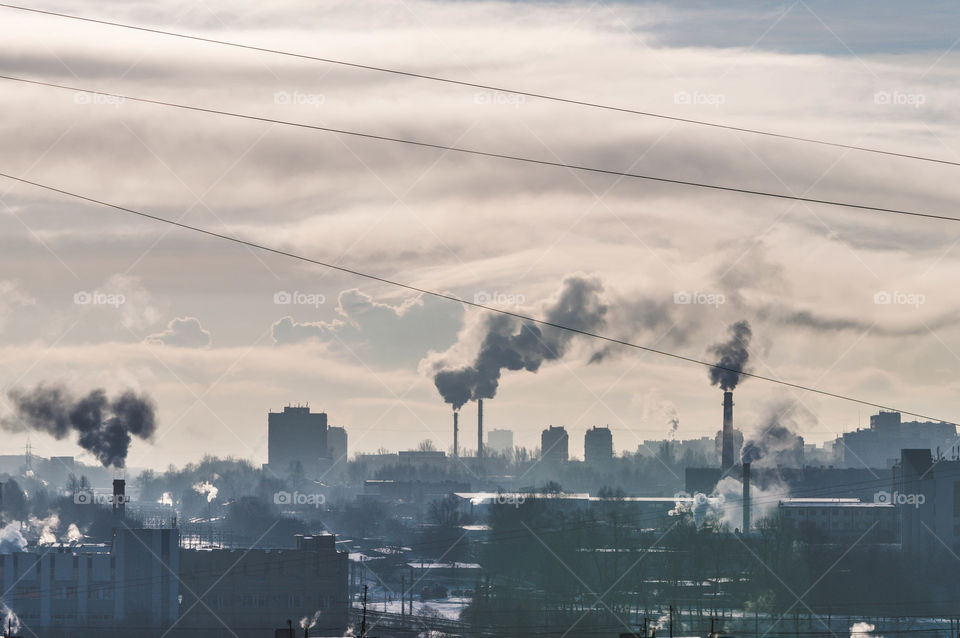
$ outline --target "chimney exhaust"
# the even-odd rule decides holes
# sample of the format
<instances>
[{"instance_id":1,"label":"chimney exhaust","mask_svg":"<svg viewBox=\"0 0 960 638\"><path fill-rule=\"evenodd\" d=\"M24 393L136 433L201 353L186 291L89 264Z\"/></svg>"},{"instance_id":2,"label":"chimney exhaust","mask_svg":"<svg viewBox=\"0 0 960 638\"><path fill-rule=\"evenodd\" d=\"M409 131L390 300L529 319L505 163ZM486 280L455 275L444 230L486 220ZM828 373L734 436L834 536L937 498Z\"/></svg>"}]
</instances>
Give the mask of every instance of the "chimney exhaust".
<instances>
[{"instance_id":1,"label":"chimney exhaust","mask_svg":"<svg viewBox=\"0 0 960 638\"><path fill-rule=\"evenodd\" d=\"M478 430L477 434L478 438L477 456L478 460L483 458L483 404L482 399L478 399Z\"/></svg>"},{"instance_id":2,"label":"chimney exhaust","mask_svg":"<svg viewBox=\"0 0 960 638\"><path fill-rule=\"evenodd\" d=\"M751 525L751 464L745 461L742 465L742 508L743 514L742 533L745 534L749 533Z\"/></svg>"},{"instance_id":3,"label":"chimney exhaust","mask_svg":"<svg viewBox=\"0 0 960 638\"><path fill-rule=\"evenodd\" d=\"M728 472L734 465L733 434L733 399L731 391L724 391L723 398L722 448L721 469L724 473Z\"/></svg>"}]
</instances>

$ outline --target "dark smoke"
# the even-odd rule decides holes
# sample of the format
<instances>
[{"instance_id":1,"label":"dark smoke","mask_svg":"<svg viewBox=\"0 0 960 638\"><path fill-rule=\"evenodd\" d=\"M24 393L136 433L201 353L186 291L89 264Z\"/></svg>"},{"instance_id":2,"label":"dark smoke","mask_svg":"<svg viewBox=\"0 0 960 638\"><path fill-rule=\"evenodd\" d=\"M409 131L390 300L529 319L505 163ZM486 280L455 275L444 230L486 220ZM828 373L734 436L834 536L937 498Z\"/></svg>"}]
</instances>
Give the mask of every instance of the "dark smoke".
<instances>
[{"instance_id":1,"label":"dark smoke","mask_svg":"<svg viewBox=\"0 0 960 638\"><path fill-rule=\"evenodd\" d=\"M484 398L493 398L497 391L502 370L525 370L536 373L543 362L562 358L575 332L549 327L543 327L505 315L489 315L484 325L486 332L479 351L472 365L450 370L441 370L435 374L434 382L443 399L457 410L468 401ZM603 326L608 307L601 299L602 285L597 279L581 276L571 276L564 279L559 298L546 310L544 321L587 331L593 331Z\"/></svg>"},{"instance_id":2,"label":"dark smoke","mask_svg":"<svg viewBox=\"0 0 960 638\"><path fill-rule=\"evenodd\" d=\"M742 461L770 466L783 465L792 466L803 465L803 438L797 433L804 424L815 423L816 419L813 413L785 400L768 406L767 413L761 421L758 433L745 443L742 452Z\"/></svg>"},{"instance_id":3,"label":"dark smoke","mask_svg":"<svg viewBox=\"0 0 960 638\"><path fill-rule=\"evenodd\" d=\"M147 397L142 397L129 390L113 400L108 399L104 390L96 389L78 400L62 387L41 385L30 391L14 389L7 393L15 409L15 414L0 421L3 428L12 431L32 430L47 433L60 440L76 431L79 446L92 453L106 467L123 468L133 435L146 441L153 435L156 426L153 402Z\"/></svg>"},{"instance_id":4,"label":"dark smoke","mask_svg":"<svg viewBox=\"0 0 960 638\"><path fill-rule=\"evenodd\" d=\"M752 334L749 323L745 319L732 324L729 328L731 337L727 342L716 344L710 347L710 351L718 356L716 365L721 367L709 368L711 384L718 385L725 391L732 390L736 387L744 370L749 357L748 347Z\"/></svg>"}]
</instances>

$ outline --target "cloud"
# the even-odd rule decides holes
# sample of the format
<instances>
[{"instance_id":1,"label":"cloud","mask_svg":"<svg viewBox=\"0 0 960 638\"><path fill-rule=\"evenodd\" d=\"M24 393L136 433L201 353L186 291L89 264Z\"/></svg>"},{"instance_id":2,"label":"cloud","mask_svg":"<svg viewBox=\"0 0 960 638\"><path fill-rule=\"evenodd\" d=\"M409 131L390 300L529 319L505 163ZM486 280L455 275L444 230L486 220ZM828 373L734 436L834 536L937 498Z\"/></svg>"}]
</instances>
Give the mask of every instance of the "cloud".
<instances>
[{"instance_id":1,"label":"cloud","mask_svg":"<svg viewBox=\"0 0 960 638\"><path fill-rule=\"evenodd\" d=\"M394 305L376 300L371 296L355 288L339 292L335 318L329 321L298 321L291 316L284 317L273 324L272 332L275 343L285 345L314 341L328 343L340 352L367 361L371 357L391 365L404 363L413 365L431 349L444 348L454 341L463 311L459 304L430 297L412 297Z\"/></svg>"},{"instance_id":2,"label":"cloud","mask_svg":"<svg viewBox=\"0 0 960 638\"><path fill-rule=\"evenodd\" d=\"M8 280L0 280L0 329L3 328L7 320L16 312L17 308L27 306L32 306L36 304L36 299L25 292L18 281Z\"/></svg>"},{"instance_id":3,"label":"cloud","mask_svg":"<svg viewBox=\"0 0 960 638\"><path fill-rule=\"evenodd\" d=\"M194 317L180 317L171 320L164 331L146 337L145 342L150 344L192 348L202 348L209 347L211 340L210 332L203 328L199 320Z\"/></svg>"}]
</instances>

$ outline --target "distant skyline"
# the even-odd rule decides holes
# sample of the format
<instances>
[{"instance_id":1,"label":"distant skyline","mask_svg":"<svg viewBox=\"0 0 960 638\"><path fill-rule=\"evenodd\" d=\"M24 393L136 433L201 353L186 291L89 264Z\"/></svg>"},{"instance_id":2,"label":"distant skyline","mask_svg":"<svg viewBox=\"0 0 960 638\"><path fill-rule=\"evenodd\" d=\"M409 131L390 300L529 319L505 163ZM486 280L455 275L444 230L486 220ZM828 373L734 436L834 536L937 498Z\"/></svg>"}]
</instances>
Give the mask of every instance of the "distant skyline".
<instances>
[{"instance_id":1,"label":"distant skyline","mask_svg":"<svg viewBox=\"0 0 960 638\"><path fill-rule=\"evenodd\" d=\"M536 315L555 298L565 277L578 274L598 280L608 311L602 333L704 360L733 322L746 318L754 329L749 358L754 372L954 421L960 370L960 319L954 285L959 259L957 224L734 195L446 153L126 102L91 101L78 94L0 81L5 151L1 171L412 284ZM96 387L149 394L158 408L154 442L133 441L128 465L162 469L213 454L266 462L267 412L306 402L349 431L350 452L411 448L426 438L445 450L453 443L450 409L433 386L433 365L470 363L481 338L482 312L167 227L0 179L0 416L10 413L6 390L59 382L81 393ZM188 2L103 4L85 1L41 5L54 10L673 115L960 161L956 8L943 2L906 17L900 3L704 3L380 2L349 4ZM0 9L6 74L296 121L667 177L954 215L957 168L553 103ZM484 402L485 429L513 429L516 445L534 449L548 424L567 427L571 454L582 458L584 430L608 424L618 453L669 435L676 416L678 440L715 435L721 424L721 394L703 368L575 338L564 357L530 372L506 371L495 398ZM820 443L868 422L876 410L747 378L735 390L735 426L749 435L776 413L789 413L806 441ZM36 454L84 457L74 443L34 433L29 436ZM468 402L460 416L461 445L476 445L476 405ZM22 452L27 434L3 432L7 455Z\"/></svg>"}]
</instances>

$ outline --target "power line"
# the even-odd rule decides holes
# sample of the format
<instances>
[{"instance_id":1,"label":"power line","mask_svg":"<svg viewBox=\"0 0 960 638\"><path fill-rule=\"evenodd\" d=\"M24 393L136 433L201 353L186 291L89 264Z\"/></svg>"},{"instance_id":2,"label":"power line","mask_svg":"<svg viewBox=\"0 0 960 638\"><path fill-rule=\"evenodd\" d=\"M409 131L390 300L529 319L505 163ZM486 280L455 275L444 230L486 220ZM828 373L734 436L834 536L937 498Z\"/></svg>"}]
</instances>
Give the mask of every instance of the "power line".
<instances>
[{"instance_id":1,"label":"power line","mask_svg":"<svg viewBox=\"0 0 960 638\"><path fill-rule=\"evenodd\" d=\"M502 309L439 292L323 261L189 224L115 204L6 173L0 172L0 177L123 212L270 253L286 257L396 287L504 315L532 323L574 333L630 348L709 368L727 371L792 388L859 404L939 422L952 423L946 420L916 412L901 409L795 383L772 377L735 369L616 338Z\"/></svg>"},{"instance_id":2,"label":"power line","mask_svg":"<svg viewBox=\"0 0 960 638\"><path fill-rule=\"evenodd\" d=\"M27 7L4 3L0 3L0 7L85 22L230 47L365 70L501 93L510 94L571 105L659 119L775 138L863 152L954 166L960 166L960 162L913 154L835 142L825 140L731 125L714 122L604 104L581 99L567 98L536 92L460 80L451 78L323 57L176 32L172 31Z\"/></svg>"},{"instance_id":3,"label":"power line","mask_svg":"<svg viewBox=\"0 0 960 638\"><path fill-rule=\"evenodd\" d=\"M362 132L265 117L166 101L76 87L38 80L4 75L0 75L0 79L57 89L103 96L111 98L249 120L333 133L444 151L546 166L606 175L748 195L877 212L903 215L949 221L960 222L960 218L936 214L807 197L787 194L634 173L508 154Z\"/></svg>"}]
</instances>

